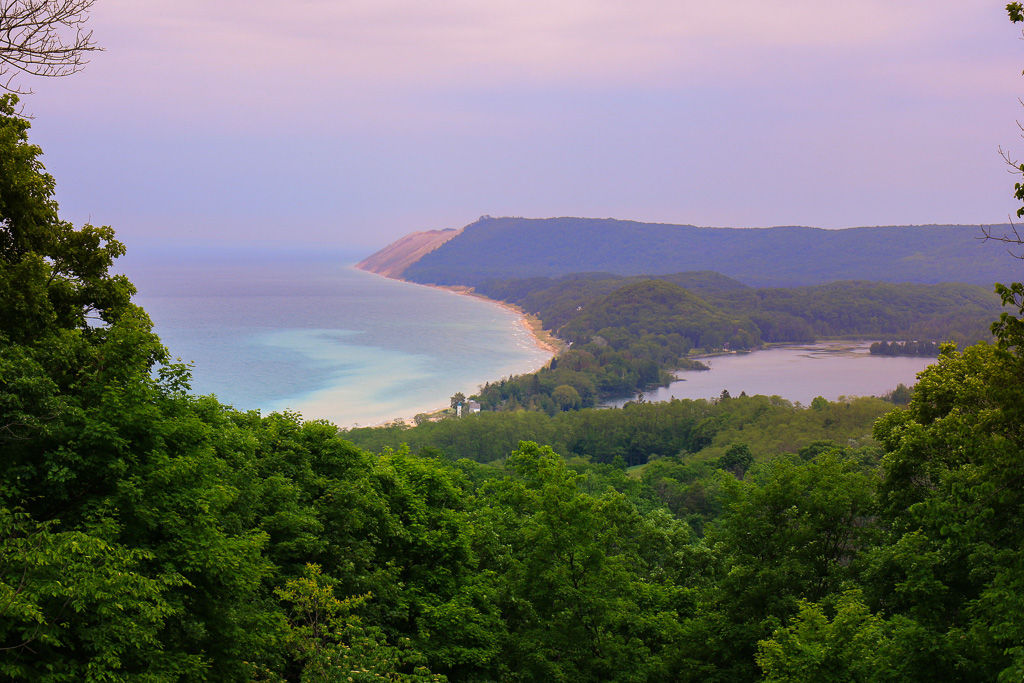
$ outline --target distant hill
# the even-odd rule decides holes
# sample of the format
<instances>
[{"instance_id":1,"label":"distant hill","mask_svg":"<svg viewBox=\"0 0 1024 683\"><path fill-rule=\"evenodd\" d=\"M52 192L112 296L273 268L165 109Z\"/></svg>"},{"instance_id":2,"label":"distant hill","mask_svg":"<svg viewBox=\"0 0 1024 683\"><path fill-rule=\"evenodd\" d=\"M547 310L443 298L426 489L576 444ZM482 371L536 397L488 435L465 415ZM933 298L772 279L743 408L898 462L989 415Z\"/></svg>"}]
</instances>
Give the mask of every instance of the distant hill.
<instances>
[{"instance_id":1,"label":"distant hill","mask_svg":"<svg viewBox=\"0 0 1024 683\"><path fill-rule=\"evenodd\" d=\"M603 272L626 275L691 271L715 271L750 286L801 286L848 280L933 283L958 282L990 287L993 283L1021 280L1024 265L1006 256L1000 246L982 243L980 226L946 225L867 227L832 230L804 227L785 227L738 229L643 223L611 219L563 218L536 219L484 217L428 252L396 259L388 274L421 283L476 286L486 280L554 276L577 272ZM397 243L387 248L401 253ZM1005 226L991 226L998 234Z\"/></svg>"}]
</instances>

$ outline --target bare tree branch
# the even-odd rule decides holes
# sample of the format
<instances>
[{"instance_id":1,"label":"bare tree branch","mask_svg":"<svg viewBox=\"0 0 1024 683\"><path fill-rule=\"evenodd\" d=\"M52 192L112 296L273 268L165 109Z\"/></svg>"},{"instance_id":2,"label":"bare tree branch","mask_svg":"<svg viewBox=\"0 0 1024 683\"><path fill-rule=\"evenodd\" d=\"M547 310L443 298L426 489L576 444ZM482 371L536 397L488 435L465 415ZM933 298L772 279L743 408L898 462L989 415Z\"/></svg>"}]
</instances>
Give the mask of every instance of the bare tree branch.
<instances>
[{"instance_id":1,"label":"bare tree branch","mask_svg":"<svg viewBox=\"0 0 1024 683\"><path fill-rule=\"evenodd\" d=\"M1011 217L1010 222L1010 233L1005 233L1001 236L994 234L991 227L979 226L983 235L977 238L983 241L996 241L1024 248L1024 241ZM1024 164L1010 156L1009 152L1000 148L999 152L1009 167L1009 173L1016 175L1024 175ZM1024 182L1017 182L1015 186L1015 198L1024 201ZM1007 251L1012 257L1024 260L1024 253L1016 253L1008 246ZM1017 211L1017 218L1024 217L1024 206ZM1018 126L1024 133L1024 127L1018 121ZM1023 106L1024 101L1020 101Z\"/></svg>"},{"instance_id":2,"label":"bare tree branch","mask_svg":"<svg viewBox=\"0 0 1024 683\"><path fill-rule=\"evenodd\" d=\"M1018 246L1024 246L1024 240L1019 233L1016 225L1013 224L1011 218L1010 227L1012 236L1008 233L1004 233L1001 237L994 234L991 227L979 226L983 235L976 238L985 241L995 241ZM1019 254L1015 253L1008 246L1007 251L1012 257L1024 260L1024 253Z\"/></svg>"},{"instance_id":3,"label":"bare tree branch","mask_svg":"<svg viewBox=\"0 0 1024 683\"><path fill-rule=\"evenodd\" d=\"M60 77L73 74L81 70L89 61L84 57L88 52L102 50L93 41L92 32L85 30L84 25L95 0L0 0L0 90L18 93L32 92L15 84L14 80L21 73L45 77Z\"/></svg>"}]
</instances>

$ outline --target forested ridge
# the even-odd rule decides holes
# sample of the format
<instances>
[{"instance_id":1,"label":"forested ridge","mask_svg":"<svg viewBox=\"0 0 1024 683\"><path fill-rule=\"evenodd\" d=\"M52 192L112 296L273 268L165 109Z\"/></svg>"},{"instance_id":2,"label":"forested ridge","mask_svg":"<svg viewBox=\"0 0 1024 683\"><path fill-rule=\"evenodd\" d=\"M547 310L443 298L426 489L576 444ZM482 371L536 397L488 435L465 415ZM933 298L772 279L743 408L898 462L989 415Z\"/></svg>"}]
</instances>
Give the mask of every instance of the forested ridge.
<instances>
[{"instance_id":1,"label":"forested ridge","mask_svg":"<svg viewBox=\"0 0 1024 683\"><path fill-rule=\"evenodd\" d=\"M855 279L895 283L910 282L927 283L958 282L988 287L995 281L1011 281L1017 270L1007 259L991 259L991 253L977 240L981 233L978 225L943 225L864 227L833 230L807 227L719 228L643 223L627 220L564 217L536 219L486 216L462 229L460 234L401 271L402 278L418 283L475 286L493 278L555 277L572 273L597 271L625 275L701 270L716 271L751 286L801 286ZM1010 225L987 226L994 235L1010 231Z\"/></svg>"},{"instance_id":2,"label":"forested ridge","mask_svg":"<svg viewBox=\"0 0 1024 683\"><path fill-rule=\"evenodd\" d=\"M126 279L110 272L124 248L109 227L73 226L59 218L53 187L11 96L0 98L0 580L0 676L16 681L921 681L1018 680L1024 671L1024 546L1021 445L1024 322L1005 313L995 327L996 345L947 346L919 381L905 411L870 398L798 407L776 398L744 396L547 415L527 412L472 416L407 430L339 433L333 425L288 414L243 413L189 391L189 368L171 362ZM641 282L669 312L717 316L692 294ZM1023 310L1024 286L1000 291L1014 312ZM397 441L424 438L411 449L369 443L379 435ZM615 316L614 309L597 307L588 316Z\"/></svg>"},{"instance_id":3,"label":"forested ridge","mask_svg":"<svg viewBox=\"0 0 1024 683\"><path fill-rule=\"evenodd\" d=\"M626 277L607 274L572 274L556 278L486 281L475 289L484 295L513 303L538 316L547 328L570 338L580 330L599 332L604 328L680 329L690 321L692 346L712 350L728 340L722 330L748 325L759 341L772 343L808 342L823 338L846 338L955 341L963 345L991 339L990 322L1001 313L1001 300L989 288L952 283L929 284L840 281L810 287L752 288L713 272L687 272L667 275ZM684 297L675 287L686 291L697 310L666 310L664 296ZM702 343L699 336L705 332L713 333Z\"/></svg>"}]
</instances>

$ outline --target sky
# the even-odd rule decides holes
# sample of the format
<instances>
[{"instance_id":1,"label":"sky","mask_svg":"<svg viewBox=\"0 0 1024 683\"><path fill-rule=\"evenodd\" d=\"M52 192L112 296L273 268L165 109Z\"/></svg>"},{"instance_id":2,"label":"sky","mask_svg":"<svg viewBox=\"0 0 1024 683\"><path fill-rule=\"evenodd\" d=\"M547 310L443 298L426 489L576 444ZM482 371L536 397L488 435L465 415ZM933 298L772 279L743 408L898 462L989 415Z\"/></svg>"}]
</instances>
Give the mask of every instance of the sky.
<instances>
[{"instance_id":1,"label":"sky","mask_svg":"<svg viewBox=\"0 0 1024 683\"><path fill-rule=\"evenodd\" d=\"M55 177L64 218L112 226L126 244L334 243L370 252L412 231L461 227L482 216L580 216L725 227L814 226L828 228L904 224L1002 224L1014 210L1013 182L999 148L1024 155L1021 133L1024 55L1021 31L1006 18L1005 0L849 0L840 4L815 0L701 0L266 0L96 0L87 25L102 48L81 73L62 79L21 79L35 93L23 100L46 166Z\"/></svg>"}]
</instances>

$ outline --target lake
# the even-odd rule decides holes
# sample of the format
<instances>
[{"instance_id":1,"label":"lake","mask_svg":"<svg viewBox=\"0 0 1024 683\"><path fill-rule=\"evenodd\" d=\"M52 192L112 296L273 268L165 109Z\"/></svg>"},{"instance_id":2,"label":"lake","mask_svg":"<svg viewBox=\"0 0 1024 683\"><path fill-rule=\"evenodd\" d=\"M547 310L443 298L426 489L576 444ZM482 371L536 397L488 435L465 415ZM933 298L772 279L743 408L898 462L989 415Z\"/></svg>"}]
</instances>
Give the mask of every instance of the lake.
<instances>
[{"instance_id":1,"label":"lake","mask_svg":"<svg viewBox=\"0 0 1024 683\"><path fill-rule=\"evenodd\" d=\"M901 383L911 387L916 381L916 374L933 362L934 358L869 355L870 342L843 342L839 341L777 347L746 353L736 353L699 359L711 369L707 371L682 371L677 373L678 380L665 387L644 393L645 399L651 401L666 401L672 398L704 399L719 397L724 389L734 397L743 392L749 394L777 395L790 401L808 405L817 395L833 401L842 396L882 396ZM631 399L622 399L608 404L619 406Z\"/></svg>"},{"instance_id":2,"label":"lake","mask_svg":"<svg viewBox=\"0 0 1024 683\"><path fill-rule=\"evenodd\" d=\"M474 394L482 384L508 375L533 371L547 362L551 354L539 349L517 314L494 303L437 289L391 280L354 269L351 265L367 254L335 247L272 249L241 246L217 249L133 249L115 268L127 274L140 291L135 300L150 313L155 329L173 356L194 363L192 389L197 394L214 394L223 402L242 410L298 411L307 419L327 419L342 427L375 424L445 407L454 393Z\"/></svg>"},{"instance_id":3,"label":"lake","mask_svg":"<svg viewBox=\"0 0 1024 683\"><path fill-rule=\"evenodd\" d=\"M136 299L152 316L156 330L174 357L193 362L193 392L213 395L238 409L294 410L308 419L327 419L342 427L375 424L445 407L454 392L475 393L480 385L509 375L533 371L544 364L551 355L538 348L516 314L493 303L436 289L387 279L351 268L365 251L331 247L276 249L231 246L218 249L136 248L116 264L140 289ZM645 394L648 400L719 397L720 392L775 395L807 405L815 397L883 395L901 383L912 385L918 372L935 359L870 356L867 342L826 342L704 358L711 371L678 373L679 381Z\"/></svg>"}]
</instances>

